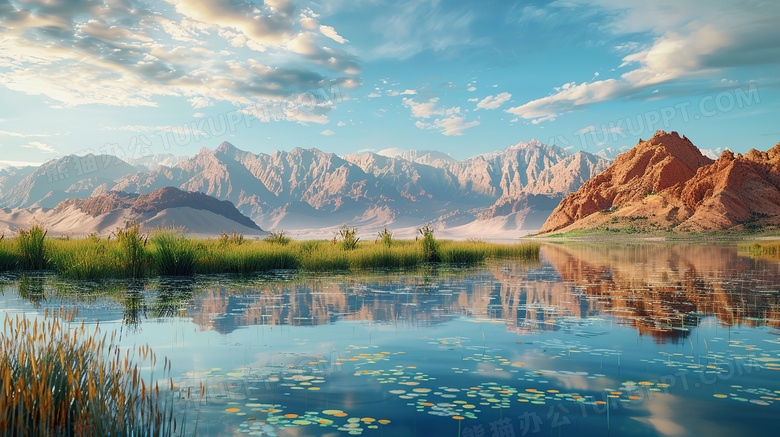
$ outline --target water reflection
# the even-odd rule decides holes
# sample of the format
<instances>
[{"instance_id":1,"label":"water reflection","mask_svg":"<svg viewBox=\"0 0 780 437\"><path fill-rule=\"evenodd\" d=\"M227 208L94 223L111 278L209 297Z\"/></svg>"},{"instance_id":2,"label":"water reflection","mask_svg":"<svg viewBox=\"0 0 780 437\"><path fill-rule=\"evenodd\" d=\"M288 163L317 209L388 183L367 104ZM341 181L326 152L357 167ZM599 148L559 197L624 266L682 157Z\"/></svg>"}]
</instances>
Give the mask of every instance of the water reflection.
<instances>
[{"instance_id":1,"label":"water reflection","mask_svg":"<svg viewBox=\"0 0 780 437\"><path fill-rule=\"evenodd\" d=\"M559 319L573 317L585 318L614 313L619 321L660 342L684 339L705 315L715 315L723 325L780 326L780 297L774 291L780 280L778 264L740 255L735 246L657 245L611 246L567 245L546 244L543 248L544 264L495 262L487 268L456 273L444 270L428 276L324 277L306 278L280 283L233 285L214 284L196 293L186 313L201 329L212 329L224 334L245 325L320 325L340 319L423 325L446 322L456 314L505 321L508 329L519 333L560 329Z\"/></svg>"},{"instance_id":2,"label":"water reflection","mask_svg":"<svg viewBox=\"0 0 780 437\"><path fill-rule=\"evenodd\" d=\"M608 311L616 315L620 321L639 330L640 334L650 334L659 342L683 339L704 315L715 315L722 325L780 326L780 297L776 291L780 280L780 264L754 259L738 252L735 246L665 245L608 246L547 244L543 248L544 257L555 269L574 294L586 299L597 299L600 311Z\"/></svg>"},{"instance_id":3,"label":"water reflection","mask_svg":"<svg viewBox=\"0 0 780 437\"><path fill-rule=\"evenodd\" d=\"M147 344L171 360L179 392L207 385L203 399L185 403L181 410L199 412L185 422L205 436L246 432L257 435L329 435L380 431L387 436L491 433L494 425L533 413L543 424L538 435L639 435L724 435L734 435L745 428L760 433L773 428L780 395L774 372L780 369L779 306L780 263L742 255L735 246L664 245L580 245L544 244L541 263L498 261L476 268L441 268L399 273L312 275L283 272L246 277L220 276L114 281L102 284L71 282L40 274L9 277L2 282L2 303L8 312L41 312L44 308L64 307L78 311L76 316L117 330L127 345ZM514 435L524 435L523 428L516 425Z\"/></svg>"},{"instance_id":4,"label":"water reflection","mask_svg":"<svg viewBox=\"0 0 780 437\"><path fill-rule=\"evenodd\" d=\"M227 334L243 326L265 325L314 326L344 320L389 323L412 327L440 324L461 316L502 321L510 332L523 333L564 330L569 319L614 315L617 321L661 342L683 340L704 316L715 315L723 327L736 325L780 327L780 295L776 292L780 279L780 264L739 253L736 246L668 245L653 244L631 245L544 244L542 250L543 263L496 261L483 268L443 268L396 274L307 276L283 272L249 278L231 276L120 281L99 284L62 281L50 275L26 274L6 279L5 290L11 289L34 307L67 305L100 318L113 318L112 309L121 308L123 323L136 326L149 318L187 318L201 329Z\"/></svg>"}]
</instances>

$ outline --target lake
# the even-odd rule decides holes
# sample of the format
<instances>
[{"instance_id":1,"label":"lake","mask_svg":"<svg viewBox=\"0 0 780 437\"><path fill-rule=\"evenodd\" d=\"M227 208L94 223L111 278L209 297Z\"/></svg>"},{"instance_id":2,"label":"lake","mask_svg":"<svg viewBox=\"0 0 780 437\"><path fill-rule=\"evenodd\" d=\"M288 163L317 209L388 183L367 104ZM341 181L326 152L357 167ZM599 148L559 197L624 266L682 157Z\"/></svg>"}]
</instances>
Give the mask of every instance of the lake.
<instances>
[{"instance_id":1,"label":"lake","mask_svg":"<svg viewBox=\"0 0 780 437\"><path fill-rule=\"evenodd\" d=\"M589 435L640 436L720 436L776 434L780 409L780 264L777 260L752 258L734 245L648 244L631 245L543 244L541 262L493 261L476 268L447 267L402 272L314 275L285 272L248 276L205 276L186 279L168 278L98 284L63 281L49 274L4 275L0 303L3 313L36 315L59 307L75 313L74 319L116 334L118 343L130 347L148 344L158 357L154 371L159 379L166 356L175 388L170 398L183 418L185 435L318 436L322 435L491 437ZM153 380L151 365L144 371Z\"/></svg>"}]
</instances>

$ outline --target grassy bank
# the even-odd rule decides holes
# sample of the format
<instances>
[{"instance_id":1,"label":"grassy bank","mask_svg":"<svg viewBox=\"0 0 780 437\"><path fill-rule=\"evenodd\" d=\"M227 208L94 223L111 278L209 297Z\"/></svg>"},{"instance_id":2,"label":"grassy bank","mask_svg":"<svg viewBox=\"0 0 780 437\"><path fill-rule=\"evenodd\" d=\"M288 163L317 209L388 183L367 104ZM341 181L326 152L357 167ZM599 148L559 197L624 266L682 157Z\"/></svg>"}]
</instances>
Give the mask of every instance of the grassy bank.
<instances>
[{"instance_id":1,"label":"grassy bank","mask_svg":"<svg viewBox=\"0 0 780 437\"><path fill-rule=\"evenodd\" d=\"M215 239L194 239L175 229L163 229L145 235L136 228L118 230L112 238L93 237L75 240L45 238L45 230L36 225L14 237L2 239L0 243L0 270L52 270L63 277L78 279L132 278L166 275L186 276L201 273L250 273L281 269L319 272L346 270L356 271L383 268L412 268L435 263L477 264L491 258L505 258L538 260L540 245L534 241L508 245L477 241L457 242L435 239L430 231L417 241L385 239L375 242L358 241L354 236L354 229L347 229L340 239L332 241L292 241L277 234L264 241L249 241L234 233Z\"/></svg>"}]
</instances>

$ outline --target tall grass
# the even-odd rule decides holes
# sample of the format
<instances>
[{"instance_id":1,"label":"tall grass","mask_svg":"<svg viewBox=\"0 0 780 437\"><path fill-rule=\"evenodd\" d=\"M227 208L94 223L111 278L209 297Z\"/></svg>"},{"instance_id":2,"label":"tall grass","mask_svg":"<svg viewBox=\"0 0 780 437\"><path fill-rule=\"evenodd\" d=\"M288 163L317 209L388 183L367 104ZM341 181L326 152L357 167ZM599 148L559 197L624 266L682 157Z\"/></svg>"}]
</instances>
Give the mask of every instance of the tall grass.
<instances>
[{"instance_id":1,"label":"tall grass","mask_svg":"<svg viewBox=\"0 0 780 437\"><path fill-rule=\"evenodd\" d=\"M426 261L431 262L435 262L439 261L438 244L435 238L433 229L427 225L417 230L421 234L421 238L420 242L423 256Z\"/></svg>"},{"instance_id":2,"label":"tall grass","mask_svg":"<svg viewBox=\"0 0 780 437\"><path fill-rule=\"evenodd\" d=\"M19 229L16 240L18 247L18 261L19 265L22 270L42 270L46 268L48 259L45 239L47 232L40 223L33 223L30 229Z\"/></svg>"},{"instance_id":3,"label":"tall grass","mask_svg":"<svg viewBox=\"0 0 780 437\"><path fill-rule=\"evenodd\" d=\"M357 232L357 228L349 226L345 224L336 234L336 238L340 247L344 250L353 250L356 248L360 238L356 237Z\"/></svg>"},{"instance_id":4,"label":"tall grass","mask_svg":"<svg viewBox=\"0 0 780 437\"><path fill-rule=\"evenodd\" d=\"M125 271L122 267L124 260L120 257L115 243L107 240L96 240L91 238L80 240L51 240L51 266L62 276L73 279L88 280L93 280L122 277L126 276Z\"/></svg>"},{"instance_id":5,"label":"tall grass","mask_svg":"<svg viewBox=\"0 0 780 437\"><path fill-rule=\"evenodd\" d=\"M43 246L45 265L66 278L93 280L112 278L139 278L155 275L189 276L195 274L228 273L248 274L255 272L283 269L320 272L338 270L361 270L381 268L411 268L438 262L457 264L476 264L491 258L507 258L539 260L539 243L508 244L495 244L478 241L456 242L434 239L432 230L427 227L421 229L422 238L415 241L388 239L389 245L357 241L356 236L348 245L351 249L345 250L344 244L331 244L326 241L299 241L282 244L278 241L251 241L229 234L222 238L206 240L189 239L180 229L162 229L152 233L148 240L136 226L115 232L115 239L102 239L95 236L81 240L45 239ZM32 263L21 266L22 257L18 238L0 240L0 270L32 268Z\"/></svg>"},{"instance_id":6,"label":"tall grass","mask_svg":"<svg viewBox=\"0 0 780 437\"><path fill-rule=\"evenodd\" d=\"M269 235L263 240L270 243L282 245L286 245L290 243L291 239L285 235L285 231L283 230L274 231L272 230Z\"/></svg>"},{"instance_id":7,"label":"tall grass","mask_svg":"<svg viewBox=\"0 0 780 437\"><path fill-rule=\"evenodd\" d=\"M4 271L6 270L10 270L17 266L18 262L18 255L11 240L6 238L4 234L0 234L0 270Z\"/></svg>"},{"instance_id":8,"label":"tall grass","mask_svg":"<svg viewBox=\"0 0 780 437\"><path fill-rule=\"evenodd\" d=\"M40 321L6 315L3 324L3 335L0 340L0 428L4 435L53 435L82 436L103 435L168 436L175 432L177 424L172 405L163 401L158 384L153 387L141 377L138 365L133 363L130 351L121 353L113 334L109 340L97 328L92 332L82 324L72 330L62 324L67 322L57 315L45 317ZM141 359L154 366L157 357L145 346L138 349ZM164 369L170 370L166 359Z\"/></svg>"},{"instance_id":9,"label":"tall grass","mask_svg":"<svg viewBox=\"0 0 780 437\"><path fill-rule=\"evenodd\" d=\"M393 240L392 239L392 233L388 230L389 229L385 226L381 232L380 230L377 234L377 242L381 242L384 245L389 248L392 244Z\"/></svg>"},{"instance_id":10,"label":"tall grass","mask_svg":"<svg viewBox=\"0 0 780 437\"><path fill-rule=\"evenodd\" d=\"M126 276L133 278L139 278L145 275L148 266L150 262L149 257L146 251L147 237L140 232L140 228L137 224L123 229L117 229L116 236L120 251L120 264L123 269Z\"/></svg>"},{"instance_id":11,"label":"tall grass","mask_svg":"<svg viewBox=\"0 0 780 437\"><path fill-rule=\"evenodd\" d=\"M196 257L196 252L193 241L189 239L184 235L182 230L172 229L162 229L157 231L152 235L151 239L153 247L152 253L153 267L156 274L161 275L174 275L178 276L191 275L195 272Z\"/></svg>"}]
</instances>

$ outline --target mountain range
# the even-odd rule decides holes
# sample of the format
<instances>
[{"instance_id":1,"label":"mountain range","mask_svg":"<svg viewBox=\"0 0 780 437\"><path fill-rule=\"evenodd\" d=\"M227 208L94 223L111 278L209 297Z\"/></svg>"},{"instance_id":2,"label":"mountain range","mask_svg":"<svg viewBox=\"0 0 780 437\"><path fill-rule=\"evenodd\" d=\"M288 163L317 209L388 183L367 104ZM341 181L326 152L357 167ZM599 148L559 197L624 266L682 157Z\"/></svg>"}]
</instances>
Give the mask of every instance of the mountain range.
<instances>
[{"instance_id":1,"label":"mountain range","mask_svg":"<svg viewBox=\"0 0 780 437\"><path fill-rule=\"evenodd\" d=\"M555 146L548 146L535 141L520 143L505 150L479 155L460 161L436 151L406 151L399 154L366 153L340 156L315 149L297 149L264 154L242 151L226 141L213 150L205 148L190 158L161 155L125 161L109 155L67 156L36 167L0 170L0 205L15 211L21 209L44 212L84 206L71 200L102 196L144 195L166 187L174 187L185 192L198 192L233 203L239 212L264 229L304 230L329 228L346 223L370 232L386 225L392 229L413 228L429 222L438 229L465 229L477 233L485 229L497 233L509 230L537 230L561 198L607 168L610 162L585 152L571 153Z\"/></svg>"}]
</instances>

